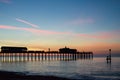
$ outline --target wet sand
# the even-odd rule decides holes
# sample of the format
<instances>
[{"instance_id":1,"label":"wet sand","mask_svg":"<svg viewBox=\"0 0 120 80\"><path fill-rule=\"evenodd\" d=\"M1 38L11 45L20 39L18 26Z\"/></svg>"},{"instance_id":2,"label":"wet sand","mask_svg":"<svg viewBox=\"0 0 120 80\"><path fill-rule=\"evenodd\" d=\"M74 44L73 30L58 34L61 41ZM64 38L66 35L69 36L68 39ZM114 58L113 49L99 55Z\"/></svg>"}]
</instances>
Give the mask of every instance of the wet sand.
<instances>
[{"instance_id":1,"label":"wet sand","mask_svg":"<svg viewBox=\"0 0 120 80\"><path fill-rule=\"evenodd\" d=\"M48 76L34 75L26 75L25 73L15 72L4 71L0 71L0 80L72 80L74 79L69 79L60 77L52 76Z\"/></svg>"}]
</instances>

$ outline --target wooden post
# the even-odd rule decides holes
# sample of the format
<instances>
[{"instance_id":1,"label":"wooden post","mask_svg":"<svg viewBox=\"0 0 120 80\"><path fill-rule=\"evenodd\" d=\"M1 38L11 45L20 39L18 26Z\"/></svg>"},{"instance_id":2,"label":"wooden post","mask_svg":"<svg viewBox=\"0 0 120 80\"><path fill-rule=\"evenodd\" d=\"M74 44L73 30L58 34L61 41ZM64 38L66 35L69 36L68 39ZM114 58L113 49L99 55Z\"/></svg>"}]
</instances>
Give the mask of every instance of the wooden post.
<instances>
[{"instance_id":1,"label":"wooden post","mask_svg":"<svg viewBox=\"0 0 120 80\"><path fill-rule=\"evenodd\" d=\"M44 52L43 54L42 52L41 58L42 56L42 61L44 56L43 57Z\"/></svg>"},{"instance_id":2,"label":"wooden post","mask_svg":"<svg viewBox=\"0 0 120 80\"><path fill-rule=\"evenodd\" d=\"M109 49L109 56L111 59L111 49Z\"/></svg>"}]
</instances>

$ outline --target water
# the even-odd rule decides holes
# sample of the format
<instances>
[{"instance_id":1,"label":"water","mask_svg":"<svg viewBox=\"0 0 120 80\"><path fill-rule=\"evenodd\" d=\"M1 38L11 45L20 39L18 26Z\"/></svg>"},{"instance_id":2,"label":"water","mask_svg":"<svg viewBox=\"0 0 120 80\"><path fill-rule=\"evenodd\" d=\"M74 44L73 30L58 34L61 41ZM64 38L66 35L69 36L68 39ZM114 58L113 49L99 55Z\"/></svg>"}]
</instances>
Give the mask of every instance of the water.
<instances>
[{"instance_id":1,"label":"water","mask_svg":"<svg viewBox=\"0 0 120 80\"><path fill-rule=\"evenodd\" d=\"M0 70L12 71L23 72L29 75L37 75L35 74L40 75L51 75L56 76L65 77L73 79L86 80L120 80L120 58L118 57L112 57L112 61L111 63L107 63L105 57L95 57L92 59L83 59L67 61L52 60L52 61L45 60L41 61L43 60L37 61L24 61L18 62L20 61L15 62L17 61L10 62L6 61L8 62L3 61L5 62L0 61Z\"/></svg>"}]
</instances>

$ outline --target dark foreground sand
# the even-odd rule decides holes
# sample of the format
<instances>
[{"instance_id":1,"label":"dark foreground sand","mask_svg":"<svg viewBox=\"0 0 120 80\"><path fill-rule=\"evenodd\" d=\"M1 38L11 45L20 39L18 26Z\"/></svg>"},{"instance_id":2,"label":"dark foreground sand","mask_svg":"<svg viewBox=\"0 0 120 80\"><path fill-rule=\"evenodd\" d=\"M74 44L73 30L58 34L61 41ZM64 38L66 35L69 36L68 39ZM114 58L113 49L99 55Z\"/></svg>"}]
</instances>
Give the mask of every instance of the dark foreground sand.
<instances>
[{"instance_id":1,"label":"dark foreground sand","mask_svg":"<svg viewBox=\"0 0 120 80\"><path fill-rule=\"evenodd\" d=\"M4 71L0 71L0 80L74 80L72 79L63 78L59 77L51 76L47 76L33 75L27 75L23 73L17 72L12 72Z\"/></svg>"}]
</instances>

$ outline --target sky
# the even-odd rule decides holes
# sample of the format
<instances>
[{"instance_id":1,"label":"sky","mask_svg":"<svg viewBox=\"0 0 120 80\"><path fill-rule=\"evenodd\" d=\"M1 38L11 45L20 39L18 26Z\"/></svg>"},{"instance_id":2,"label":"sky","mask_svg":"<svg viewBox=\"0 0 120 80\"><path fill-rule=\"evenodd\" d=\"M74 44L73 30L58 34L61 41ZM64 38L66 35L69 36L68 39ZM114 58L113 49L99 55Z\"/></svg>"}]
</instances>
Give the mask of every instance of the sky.
<instances>
[{"instance_id":1,"label":"sky","mask_svg":"<svg viewBox=\"0 0 120 80\"><path fill-rule=\"evenodd\" d=\"M100 55L104 54L108 54L108 49L112 49L113 56L114 55L120 55L120 4L120 0L0 0L0 46L24 46L28 47L29 50L43 50L47 51L49 47L52 50L57 50L66 46L70 48L75 48L79 51L93 51L94 54L100 54Z\"/></svg>"}]
</instances>

